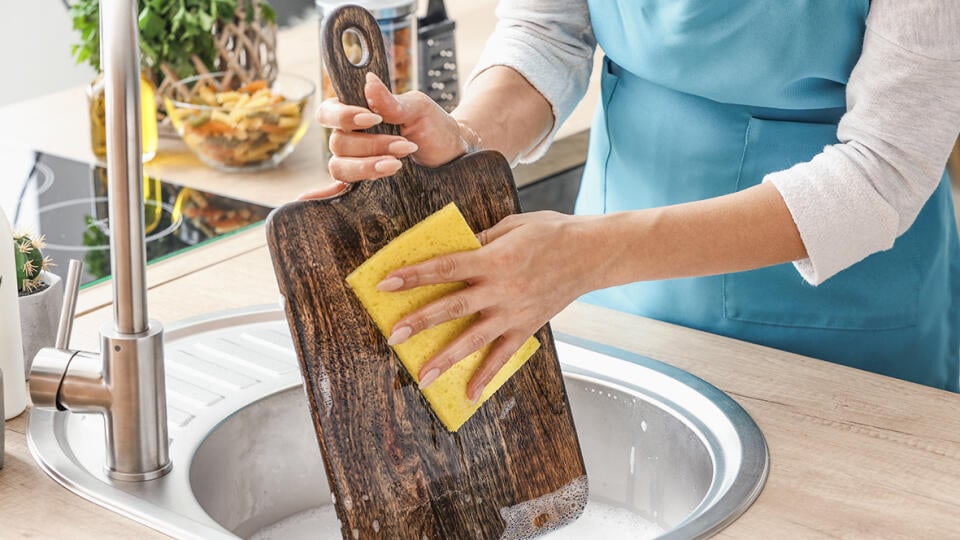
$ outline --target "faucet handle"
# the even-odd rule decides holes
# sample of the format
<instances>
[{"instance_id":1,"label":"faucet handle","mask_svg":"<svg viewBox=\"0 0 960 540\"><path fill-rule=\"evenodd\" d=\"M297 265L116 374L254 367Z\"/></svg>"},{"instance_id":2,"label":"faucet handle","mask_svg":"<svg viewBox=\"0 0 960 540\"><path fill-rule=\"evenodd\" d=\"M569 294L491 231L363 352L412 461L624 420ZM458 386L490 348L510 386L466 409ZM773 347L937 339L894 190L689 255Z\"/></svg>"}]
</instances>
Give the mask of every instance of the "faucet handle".
<instances>
[{"instance_id":1,"label":"faucet handle","mask_svg":"<svg viewBox=\"0 0 960 540\"><path fill-rule=\"evenodd\" d=\"M83 264L80 260L72 259L69 264L68 272L65 283L63 303L60 316L55 344L55 349L67 349L69 342L72 329L78 295Z\"/></svg>"},{"instance_id":2,"label":"faucet handle","mask_svg":"<svg viewBox=\"0 0 960 540\"><path fill-rule=\"evenodd\" d=\"M66 411L60 400L60 388L63 382L67 368L76 352L67 350L72 329L79 286L83 265L81 261L75 259L70 261L65 284L64 298L58 326L55 348L43 348L37 354L32 364L30 376L30 387L31 399L34 407Z\"/></svg>"}]
</instances>

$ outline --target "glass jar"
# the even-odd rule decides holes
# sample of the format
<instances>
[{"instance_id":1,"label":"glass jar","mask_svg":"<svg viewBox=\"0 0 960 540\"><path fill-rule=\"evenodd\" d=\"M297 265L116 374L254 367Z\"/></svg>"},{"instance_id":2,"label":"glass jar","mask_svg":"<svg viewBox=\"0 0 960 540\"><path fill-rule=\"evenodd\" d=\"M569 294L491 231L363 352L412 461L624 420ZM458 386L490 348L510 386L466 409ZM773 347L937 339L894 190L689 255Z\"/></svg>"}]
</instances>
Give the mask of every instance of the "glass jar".
<instances>
[{"instance_id":1,"label":"glass jar","mask_svg":"<svg viewBox=\"0 0 960 540\"><path fill-rule=\"evenodd\" d=\"M325 19L326 15L336 7L343 4L356 4L369 10L375 17L381 30L383 37L393 92L402 93L417 89L417 67L416 63L417 39L417 0L315 0L320 19L321 30ZM336 96L326 70L323 66L321 53L322 100ZM330 156L327 142L329 130L323 129L325 155ZM355 49L360 53L359 42ZM349 32L344 40L351 38Z\"/></svg>"},{"instance_id":2,"label":"glass jar","mask_svg":"<svg viewBox=\"0 0 960 540\"><path fill-rule=\"evenodd\" d=\"M157 112L156 101L156 87L142 71L140 77L141 86L140 93L141 109L142 153L144 162L150 161L156 154L158 143ZM106 132L104 78L102 72L87 88L88 107L90 119L91 148L95 156L101 160L105 160L107 147Z\"/></svg>"}]
</instances>

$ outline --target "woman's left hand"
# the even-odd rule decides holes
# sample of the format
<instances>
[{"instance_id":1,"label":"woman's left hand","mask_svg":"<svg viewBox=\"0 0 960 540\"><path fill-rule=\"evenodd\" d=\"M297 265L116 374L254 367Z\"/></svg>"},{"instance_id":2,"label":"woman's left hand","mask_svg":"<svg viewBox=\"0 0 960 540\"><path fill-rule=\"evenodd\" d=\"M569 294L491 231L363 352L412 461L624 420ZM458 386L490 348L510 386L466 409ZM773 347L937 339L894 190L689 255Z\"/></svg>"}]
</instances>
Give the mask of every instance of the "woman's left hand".
<instances>
[{"instance_id":1,"label":"woman's left hand","mask_svg":"<svg viewBox=\"0 0 960 540\"><path fill-rule=\"evenodd\" d=\"M457 362L490 343L494 343L485 361L472 377L466 395L473 403L478 400L485 386L525 341L558 312L582 294L597 287L605 264L597 259L600 254L590 239L591 224L602 218L566 215L554 212L537 212L509 216L493 227L477 235L482 245L480 249L445 255L391 272L377 287L383 291L399 291L426 285L465 281L468 286L407 315L393 327L388 343L395 345L426 329L447 321L475 314L480 316L469 328L425 364L419 374L420 388L426 387Z\"/></svg>"}]
</instances>

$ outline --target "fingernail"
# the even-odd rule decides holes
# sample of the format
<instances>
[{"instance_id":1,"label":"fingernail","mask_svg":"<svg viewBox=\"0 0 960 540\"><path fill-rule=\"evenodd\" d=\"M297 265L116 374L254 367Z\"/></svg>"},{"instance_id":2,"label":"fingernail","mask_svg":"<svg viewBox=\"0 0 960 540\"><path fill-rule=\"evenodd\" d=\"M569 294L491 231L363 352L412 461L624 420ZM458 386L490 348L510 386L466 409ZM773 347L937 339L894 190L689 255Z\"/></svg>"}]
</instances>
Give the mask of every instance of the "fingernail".
<instances>
[{"instance_id":1,"label":"fingernail","mask_svg":"<svg viewBox=\"0 0 960 540\"><path fill-rule=\"evenodd\" d=\"M349 187L348 183L338 181L334 181L335 183L326 189L310 192L301 193L297 198L297 200L322 199L331 198L340 194Z\"/></svg>"},{"instance_id":2,"label":"fingernail","mask_svg":"<svg viewBox=\"0 0 960 540\"><path fill-rule=\"evenodd\" d=\"M358 113L354 118L354 122L357 126L364 127L371 127L381 123L383 119L380 115L371 113Z\"/></svg>"},{"instance_id":3,"label":"fingernail","mask_svg":"<svg viewBox=\"0 0 960 540\"><path fill-rule=\"evenodd\" d=\"M405 156L416 152L419 148L417 144L409 141L396 141L388 144L388 149L389 153L399 156Z\"/></svg>"},{"instance_id":4,"label":"fingernail","mask_svg":"<svg viewBox=\"0 0 960 540\"><path fill-rule=\"evenodd\" d=\"M374 81L379 79L377 78L375 74L371 72L367 72L365 78L366 82L369 82Z\"/></svg>"},{"instance_id":5,"label":"fingernail","mask_svg":"<svg viewBox=\"0 0 960 540\"><path fill-rule=\"evenodd\" d=\"M471 406L476 406L480 399L482 395L482 389L474 392L474 394L472 397L468 396L469 397Z\"/></svg>"},{"instance_id":6,"label":"fingernail","mask_svg":"<svg viewBox=\"0 0 960 540\"><path fill-rule=\"evenodd\" d=\"M386 292L390 292L395 291L402 287L404 282L402 278L398 277L390 277L385 279L376 285L376 289L380 291Z\"/></svg>"},{"instance_id":7,"label":"fingernail","mask_svg":"<svg viewBox=\"0 0 960 540\"><path fill-rule=\"evenodd\" d=\"M394 158L387 158L377 162L374 166L374 169L379 173L390 175L399 171L403 164L398 160Z\"/></svg>"},{"instance_id":8,"label":"fingernail","mask_svg":"<svg viewBox=\"0 0 960 540\"><path fill-rule=\"evenodd\" d=\"M419 387L421 390L427 387L437 379L440 375L440 370L437 368L433 368L426 373L422 378L419 383Z\"/></svg>"},{"instance_id":9,"label":"fingernail","mask_svg":"<svg viewBox=\"0 0 960 540\"><path fill-rule=\"evenodd\" d=\"M400 344L407 340L412 334L412 329L408 326L401 326L394 329L392 333L388 339L388 345L392 345L391 346Z\"/></svg>"}]
</instances>

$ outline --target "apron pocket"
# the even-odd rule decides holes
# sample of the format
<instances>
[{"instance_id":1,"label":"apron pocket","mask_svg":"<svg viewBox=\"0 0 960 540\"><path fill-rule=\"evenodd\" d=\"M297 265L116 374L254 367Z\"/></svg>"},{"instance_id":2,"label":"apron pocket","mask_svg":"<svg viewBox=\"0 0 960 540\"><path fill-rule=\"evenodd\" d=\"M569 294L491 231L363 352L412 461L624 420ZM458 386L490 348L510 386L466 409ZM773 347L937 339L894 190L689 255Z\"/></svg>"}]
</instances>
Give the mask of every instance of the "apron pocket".
<instances>
[{"instance_id":1,"label":"apron pocket","mask_svg":"<svg viewBox=\"0 0 960 540\"><path fill-rule=\"evenodd\" d=\"M880 330L915 326L917 322L921 269L917 258L907 256L901 248L872 255L815 287L805 282L790 263L723 276L724 318L737 321L793 327L860 330ZM744 148L736 187L737 191L759 184L766 174L789 168L795 164L808 161L821 152L826 145L837 144L835 124L788 122L751 118L747 126Z\"/></svg>"}]
</instances>

